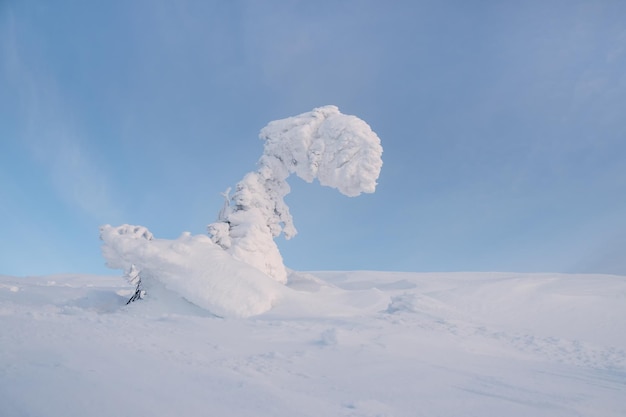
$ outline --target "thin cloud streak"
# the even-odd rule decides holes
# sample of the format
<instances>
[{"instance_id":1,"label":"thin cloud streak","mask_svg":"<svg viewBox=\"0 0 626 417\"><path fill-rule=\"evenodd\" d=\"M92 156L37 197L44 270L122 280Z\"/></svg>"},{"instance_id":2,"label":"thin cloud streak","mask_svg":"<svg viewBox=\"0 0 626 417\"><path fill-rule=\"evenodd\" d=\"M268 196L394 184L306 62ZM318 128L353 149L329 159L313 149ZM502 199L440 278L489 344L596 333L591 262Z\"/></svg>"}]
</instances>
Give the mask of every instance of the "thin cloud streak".
<instances>
[{"instance_id":1,"label":"thin cloud streak","mask_svg":"<svg viewBox=\"0 0 626 417\"><path fill-rule=\"evenodd\" d=\"M81 138L79 126L72 119L73 108L68 104L53 77L39 69L46 68L45 62L33 61L33 45L27 45L19 39L19 22L9 10L2 45L2 53L7 78L13 87L12 91L18 104L15 140L31 153L32 160L42 166L49 174L50 184L58 195L67 205L77 208L89 216L100 221L122 217L119 209L112 201L109 182L105 173L98 165Z\"/></svg>"}]
</instances>

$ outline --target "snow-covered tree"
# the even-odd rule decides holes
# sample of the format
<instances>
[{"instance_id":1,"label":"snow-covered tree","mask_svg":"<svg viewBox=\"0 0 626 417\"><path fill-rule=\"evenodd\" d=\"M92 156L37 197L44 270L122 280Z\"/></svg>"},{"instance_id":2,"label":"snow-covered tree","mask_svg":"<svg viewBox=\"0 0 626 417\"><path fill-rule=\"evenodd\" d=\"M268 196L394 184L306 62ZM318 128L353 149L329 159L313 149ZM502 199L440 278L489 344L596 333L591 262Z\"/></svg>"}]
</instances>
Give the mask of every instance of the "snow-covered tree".
<instances>
[{"instance_id":1,"label":"snow-covered tree","mask_svg":"<svg viewBox=\"0 0 626 417\"><path fill-rule=\"evenodd\" d=\"M139 299L143 299L146 293L146 292L143 288L140 271L135 265L136 264L131 264L130 269L126 272L125 277L131 285L135 286L135 291L133 295L127 302L127 305Z\"/></svg>"},{"instance_id":2,"label":"snow-covered tree","mask_svg":"<svg viewBox=\"0 0 626 417\"><path fill-rule=\"evenodd\" d=\"M238 259L252 265L280 282L286 282L287 274L279 250L273 239L283 233L288 240L297 234L289 209L283 199L291 191L286 180L292 172L309 183L318 178L319 184L337 189L343 194L351 197L374 192L382 164L382 149L379 138L364 121L354 116L342 114L337 107L332 105L318 108L300 115L270 122L260 133L260 138L265 140L264 152L258 162L258 169L245 175L237 185L232 195L225 193L226 204L219 213L218 221L207 226L213 241Z\"/></svg>"}]
</instances>

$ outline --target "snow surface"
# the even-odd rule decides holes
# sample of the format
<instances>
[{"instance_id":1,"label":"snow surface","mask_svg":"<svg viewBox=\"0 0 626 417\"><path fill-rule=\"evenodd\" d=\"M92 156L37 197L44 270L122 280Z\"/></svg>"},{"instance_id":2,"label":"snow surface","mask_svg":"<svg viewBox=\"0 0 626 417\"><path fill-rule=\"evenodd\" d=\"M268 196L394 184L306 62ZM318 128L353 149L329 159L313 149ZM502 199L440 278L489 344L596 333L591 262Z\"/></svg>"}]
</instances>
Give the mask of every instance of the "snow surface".
<instances>
[{"instance_id":1,"label":"snow surface","mask_svg":"<svg viewBox=\"0 0 626 417\"><path fill-rule=\"evenodd\" d=\"M220 318L204 308L204 295L198 301L174 276L163 285L152 285L145 299L125 305L135 288L121 277L70 275L19 278L0 275L0 416L92 417L107 416L479 416L626 416L626 276L483 273L291 272L286 287L266 278L280 289L269 310L244 318ZM169 262L161 262L166 275L174 273L177 251L186 251L185 236L175 241L161 242L147 235L119 241L129 245L161 244ZM255 269L227 260L226 272L239 272L242 279ZM247 284L229 289L235 303L250 296ZM150 246L144 246L146 260L150 259Z\"/></svg>"}]
</instances>

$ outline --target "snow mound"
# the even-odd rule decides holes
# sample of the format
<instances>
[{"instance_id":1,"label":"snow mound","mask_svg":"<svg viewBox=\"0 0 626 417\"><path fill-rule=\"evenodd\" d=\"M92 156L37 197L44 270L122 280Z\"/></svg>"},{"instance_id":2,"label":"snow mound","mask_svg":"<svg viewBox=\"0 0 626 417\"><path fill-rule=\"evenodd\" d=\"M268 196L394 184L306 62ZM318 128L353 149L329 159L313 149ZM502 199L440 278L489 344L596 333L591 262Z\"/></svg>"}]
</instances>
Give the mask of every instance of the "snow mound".
<instances>
[{"instance_id":1,"label":"snow mound","mask_svg":"<svg viewBox=\"0 0 626 417\"><path fill-rule=\"evenodd\" d=\"M102 252L110 268L129 271L133 264L140 272L143 285L149 295L151 288L162 286L178 294L190 302L219 316L232 317L248 317L266 312L282 297L287 289L257 269L234 258L211 241L208 236L185 233L175 240L157 239L143 226L124 225L117 227L106 225L101 227L100 234L103 243Z\"/></svg>"}]
</instances>

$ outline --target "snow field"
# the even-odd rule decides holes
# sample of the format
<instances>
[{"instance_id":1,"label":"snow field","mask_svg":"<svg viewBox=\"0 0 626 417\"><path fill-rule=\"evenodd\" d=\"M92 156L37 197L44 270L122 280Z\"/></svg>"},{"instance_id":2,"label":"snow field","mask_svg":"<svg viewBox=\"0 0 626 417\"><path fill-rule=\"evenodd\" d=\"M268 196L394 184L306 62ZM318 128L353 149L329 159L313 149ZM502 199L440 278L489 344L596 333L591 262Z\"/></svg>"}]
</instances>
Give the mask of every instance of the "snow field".
<instances>
[{"instance_id":1,"label":"snow field","mask_svg":"<svg viewBox=\"0 0 626 417\"><path fill-rule=\"evenodd\" d=\"M154 289L145 300L125 305L134 290L121 278L76 275L26 278L0 277L0 416L169 416L173 415L284 416L620 416L626 414L626 340L623 330L626 318L626 278L617 276L495 273L443 274L364 272L318 272L306 274L291 271L288 285L269 311L246 318L219 318L163 286Z\"/></svg>"}]
</instances>

